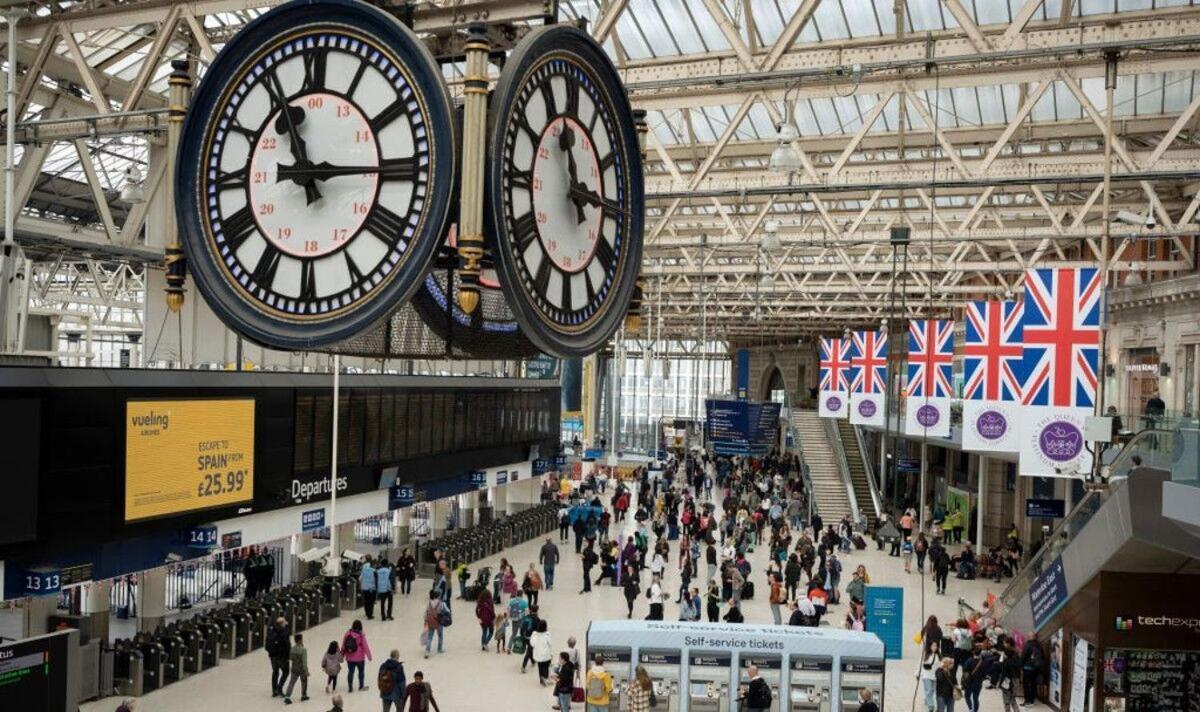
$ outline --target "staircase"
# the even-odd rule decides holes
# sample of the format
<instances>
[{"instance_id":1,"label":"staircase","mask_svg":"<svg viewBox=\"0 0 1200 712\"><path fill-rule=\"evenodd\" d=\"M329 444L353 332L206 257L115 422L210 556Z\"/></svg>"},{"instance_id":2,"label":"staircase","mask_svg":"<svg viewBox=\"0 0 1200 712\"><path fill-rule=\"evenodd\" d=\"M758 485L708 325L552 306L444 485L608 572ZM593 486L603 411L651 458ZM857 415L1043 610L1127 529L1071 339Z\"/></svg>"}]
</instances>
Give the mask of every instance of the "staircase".
<instances>
[{"instance_id":1,"label":"staircase","mask_svg":"<svg viewBox=\"0 0 1200 712\"><path fill-rule=\"evenodd\" d=\"M838 463L826 433L825 426L815 410L805 410L793 409L792 414L793 426L796 432L804 459L810 468L813 491L811 495L814 508L826 523L832 523L844 516L852 516L852 510L846 488L838 467Z\"/></svg>"},{"instance_id":2,"label":"staircase","mask_svg":"<svg viewBox=\"0 0 1200 712\"><path fill-rule=\"evenodd\" d=\"M869 532L873 531L876 525L876 519L866 467L855 431L855 426L851 425L848 420L838 419L836 423L841 440L856 498L860 511L865 518Z\"/></svg>"}]
</instances>

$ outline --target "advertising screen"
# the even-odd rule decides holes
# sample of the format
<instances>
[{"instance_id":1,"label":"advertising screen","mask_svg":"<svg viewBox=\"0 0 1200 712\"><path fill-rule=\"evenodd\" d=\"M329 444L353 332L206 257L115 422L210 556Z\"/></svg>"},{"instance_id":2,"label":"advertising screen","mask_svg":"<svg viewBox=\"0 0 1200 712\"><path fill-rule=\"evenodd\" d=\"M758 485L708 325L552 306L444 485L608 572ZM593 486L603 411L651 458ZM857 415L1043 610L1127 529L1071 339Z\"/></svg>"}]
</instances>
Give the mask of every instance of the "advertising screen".
<instances>
[{"instance_id":1,"label":"advertising screen","mask_svg":"<svg viewBox=\"0 0 1200 712\"><path fill-rule=\"evenodd\" d=\"M126 450L125 521L134 521L247 502L253 499L255 412L254 399L195 399L130 401L126 405Z\"/></svg>"}]
</instances>

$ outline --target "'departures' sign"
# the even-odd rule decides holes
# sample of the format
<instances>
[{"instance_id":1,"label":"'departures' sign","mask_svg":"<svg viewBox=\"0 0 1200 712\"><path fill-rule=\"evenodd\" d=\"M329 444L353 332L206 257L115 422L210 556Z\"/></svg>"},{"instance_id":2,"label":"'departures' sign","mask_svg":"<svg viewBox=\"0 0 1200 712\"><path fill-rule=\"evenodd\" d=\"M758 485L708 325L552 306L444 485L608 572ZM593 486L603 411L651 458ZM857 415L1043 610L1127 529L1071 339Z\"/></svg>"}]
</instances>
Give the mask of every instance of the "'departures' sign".
<instances>
[{"instance_id":1,"label":"'departures' sign","mask_svg":"<svg viewBox=\"0 0 1200 712\"><path fill-rule=\"evenodd\" d=\"M255 408L254 399L197 399L175 400L128 401L126 405L126 446L125 521L133 521L247 502L253 499Z\"/></svg>"}]
</instances>

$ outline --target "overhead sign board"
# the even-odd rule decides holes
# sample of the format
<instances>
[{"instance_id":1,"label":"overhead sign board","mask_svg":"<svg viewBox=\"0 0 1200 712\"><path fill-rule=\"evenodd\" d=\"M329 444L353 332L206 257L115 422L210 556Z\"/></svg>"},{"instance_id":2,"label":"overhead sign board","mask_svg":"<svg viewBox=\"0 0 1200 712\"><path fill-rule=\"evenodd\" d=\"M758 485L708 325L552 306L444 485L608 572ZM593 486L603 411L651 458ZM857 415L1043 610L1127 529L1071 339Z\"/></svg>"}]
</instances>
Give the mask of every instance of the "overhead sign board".
<instances>
[{"instance_id":1,"label":"overhead sign board","mask_svg":"<svg viewBox=\"0 0 1200 712\"><path fill-rule=\"evenodd\" d=\"M1056 560L1038 575L1029 591L1032 615L1035 629L1040 629L1067 602L1068 592L1063 564L1061 558Z\"/></svg>"},{"instance_id":2,"label":"overhead sign board","mask_svg":"<svg viewBox=\"0 0 1200 712\"><path fill-rule=\"evenodd\" d=\"M196 399L174 400L127 401L126 406L125 521L135 521L248 502L254 498L254 469L255 400L251 399Z\"/></svg>"},{"instance_id":3,"label":"overhead sign board","mask_svg":"<svg viewBox=\"0 0 1200 712\"><path fill-rule=\"evenodd\" d=\"M1061 499L1026 499L1026 516L1030 518L1063 518L1065 515L1065 500Z\"/></svg>"},{"instance_id":4,"label":"overhead sign board","mask_svg":"<svg viewBox=\"0 0 1200 712\"><path fill-rule=\"evenodd\" d=\"M322 508L312 510L304 511L301 516L301 531L306 533L316 531L325 527L325 510Z\"/></svg>"}]
</instances>

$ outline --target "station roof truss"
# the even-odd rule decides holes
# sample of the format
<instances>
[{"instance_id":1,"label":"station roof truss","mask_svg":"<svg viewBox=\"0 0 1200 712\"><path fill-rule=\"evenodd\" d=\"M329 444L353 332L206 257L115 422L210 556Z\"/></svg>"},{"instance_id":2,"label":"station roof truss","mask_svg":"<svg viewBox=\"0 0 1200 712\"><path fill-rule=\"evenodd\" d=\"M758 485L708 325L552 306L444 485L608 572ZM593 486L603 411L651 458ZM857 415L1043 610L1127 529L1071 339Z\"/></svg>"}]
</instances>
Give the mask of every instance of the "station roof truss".
<instances>
[{"instance_id":1,"label":"station roof truss","mask_svg":"<svg viewBox=\"0 0 1200 712\"><path fill-rule=\"evenodd\" d=\"M1154 219L1154 225L1113 225L1113 269L1160 274L1193 269L1200 192L1200 6L1184 0L557 0L561 21L584 21L617 64L635 106L647 110L645 297L653 328L665 338L753 342L832 333L895 316L948 315L967 301L1019 292L1024 271L1035 266L1096 264L1102 251L1105 145L1112 123L1111 209ZM79 278L108 280L78 293L129 305L140 300L144 271L162 262L152 205L164 178L165 94L171 59L192 58L200 74L230 36L277 2L258 0L63 0L24 3L30 15L18 23L18 237L39 275L59 264L49 294L58 293L63 263ZM465 18L481 5L497 13L556 4L551 0L417 2L418 10ZM785 175L769 168L782 123L794 124L796 171ZM145 203L125 203L119 196L130 165L145 176ZM1110 121L1105 88L1106 65L1115 57L1117 75ZM911 230L905 258L888 241L893 227ZM460 89L462 66L450 63L443 70L453 92ZM1157 246L1152 260L1133 247L1144 240ZM96 305L66 301L54 307L73 310Z\"/></svg>"}]
</instances>

